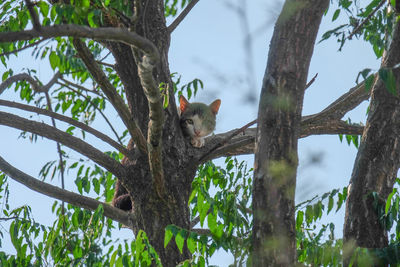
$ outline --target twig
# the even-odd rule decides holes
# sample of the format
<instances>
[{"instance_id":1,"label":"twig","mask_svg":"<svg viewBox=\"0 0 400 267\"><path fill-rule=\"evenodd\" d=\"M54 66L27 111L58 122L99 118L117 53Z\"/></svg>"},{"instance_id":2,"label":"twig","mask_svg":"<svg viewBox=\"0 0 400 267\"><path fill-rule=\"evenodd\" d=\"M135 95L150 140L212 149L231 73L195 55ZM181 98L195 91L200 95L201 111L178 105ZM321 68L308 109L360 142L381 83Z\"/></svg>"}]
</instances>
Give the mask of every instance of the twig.
<instances>
[{"instance_id":1,"label":"twig","mask_svg":"<svg viewBox=\"0 0 400 267\"><path fill-rule=\"evenodd\" d=\"M17 53L21 51L32 47L37 45L46 40L48 39L46 38L45 38L38 40L38 41L25 46L18 49L12 51L6 52L0 54L0 58L2 56L6 56L12 54Z\"/></svg>"},{"instance_id":2,"label":"twig","mask_svg":"<svg viewBox=\"0 0 400 267\"><path fill-rule=\"evenodd\" d=\"M0 218L0 221L4 221L18 219L20 218L17 216L13 217L3 218Z\"/></svg>"},{"instance_id":3,"label":"twig","mask_svg":"<svg viewBox=\"0 0 400 267\"><path fill-rule=\"evenodd\" d=\"M97 60L96 59L96 63L103 65L108 67L113 68L115 67L114 64L111 64Z\"/></svg>"},{"instance_id":4,"label":"twig","mask_svg":"<svg viewBox=\"0 0 400 267\"><path fill-rule=\"evenodd\" d=\"M7 162L0 156L0 170L6 174L14 180L26 186L32 190L56 199L67 202L73 205L78 206L90 210L96 210L101 204L104 209L104 215L109 218L113 220L117 221L132 228L134 227L133 221L130 213L125 212L106 203L101 202L89 197L87 197L71 192L41 181L25 173L14 167Z\"/></svg>"},{"instance_id":5,"label":"twig","mask_svg":"<svg viewBox=\"0 0 400 267\"><path fill-rule=\"evenodd\" d=\"M63 156L60 143L57 140L56 142L57 152L59 157L59 161L61 180L61 188L64 189L65 189L65 185L64 180L65 182L65 176L64 178L65 171L63 159ZM47 89L47 91L45 92L45 96L46 98L48 111L53 112L50 96ZM62 201L62 208L61 212L63 216L65 213L65 203L66 202ZM54 117L51 117L52 126L57 129L56 124ZM63 225L63 229L64 227L66 225Z\"/></svg>"},{"instance_id":6,"label":"twig","mask_svg":"<svg viewBox=\"0 0 400 267\"><path fill-rule=\"evenodd\" d=\"M191 10L199 1L200 0L192 0L178 16L167 28L168 32L171 33L175 30L175 29L183 20Z\"/></svg>"},{"instance_id":7,"label":"twig","mask_svg":"<svg viewBox=\"0 0 400 267\"><path fill-rule=\"evenodd\" d=\"M67 84L63 84L59 82L57 83L68 88L71 88L66 85L72 86L80 90L90 93L92 93L99 96L103 98L106 98L101 93L96 91L97 90L92 90L85 88L85 87L78 84L72 82L63 78L61 78L62 81L66 83Z\"/></svg>"},{"instance_id":8,"label":"twig","mask_svg":"<svg viewBox=\"0 0 400 267\"><path fill-rule=\"evenodd\" d=\"M41 26L38 15L35 10L34 7L35 5L29 0L25 0L25 2L26 4L31 17L33 28L38 31L40 31L41 27Z\"/></svg>"},{"instance_id":9,"label":"twig","mask_svg":"<svg viewBox=\"0 0 400 267\"><path fill-rule=\"evenodd\" d=\"M314 77L306 84L305 89L305 90L309 88L314 82L316 79L318 75L318 73L316 73Z\"/></svg>"},{"instance_id":10,"label":"twig","mask_svg":"<svg viewBox=\"0 0 400 267\"><path fill-rule=\"evenodd\" d=\"M201 162L209 155L215 151L219 148L223 146L229 142L232 138L244 131L248 128L256 123L257 123L257 119L256 119L251 122L236 130L225 138L212 147L210 150L205 153L199 158L199 162Z\"/></svg>"},{"instance_id":11,"label":"twig","mask_svg":"<svg viewBox=\"0 0 400 267\"><path fill-rule=\"evenodd\" d=\"M354 35L358 33L358 32L371 18L383 5L386 1L387 0L382 0L368 16L354 29L348 37L349 40L351 40L353 36Z\"/></svg>"}]
</instances>

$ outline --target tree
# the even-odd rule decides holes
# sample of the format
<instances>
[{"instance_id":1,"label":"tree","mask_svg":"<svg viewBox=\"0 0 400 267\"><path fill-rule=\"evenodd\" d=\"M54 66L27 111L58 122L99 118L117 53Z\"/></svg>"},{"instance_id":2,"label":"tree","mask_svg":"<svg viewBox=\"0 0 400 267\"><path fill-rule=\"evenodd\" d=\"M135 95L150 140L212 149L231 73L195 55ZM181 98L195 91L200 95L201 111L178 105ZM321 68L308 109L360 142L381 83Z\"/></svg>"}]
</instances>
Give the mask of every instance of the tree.
<instances>
[{"instance_id":1,"label":"tree","mask_svg":"<svg viewBox=\"0 0 400 267\"><path fill-rule=\"evenodd\" d=\"M60 205L58 226L45 231L51 241L60 240L66 243L54 248L49 244L36 247L31 243L24 244L18 233L36 232L24 222L30 222L29 209L14 210L11 214L17 214L12 226L13 243L18 249L19 263L31 262L32 258L21 258L28 246L37 251L36 264L46 261L39 253L53 253L53 261L60 260L61 264L84 262L91 265L103 261L124 264L130 261L174 266L182 262L190 263L193 256L201 266L216 248L222 247L238 253L242 260L248 258L254 266L288 266L296 264L296 231L301 223L296 225L294 195L297 165L297 139L315 134L345 134L353 140L364 131L364 127L342 121L344 115L369 97L368 89L374 76L368 76L369 72L361 72L365 80L322 111L311 116L301 117L304 93L314 80L307 82L308 69L321 19L329 4L328 0L287 0L276 23L261 93L257 129L248 129L254 122L239 129L209 137L202 149L192 147L182 134L176 109L174 93L186 91L189 96L203 84L198 78L183 87L169 69L168 52L171 34L198 1L180 1L183 10L168 27L165 17L176 15L178 1L71 1L33 2L25 0L24 4L4 1L0 36L2 62L6 67L8 55L33 47L36 57L47 58L56 75L46 84L36 80L32 73L15 74L10 70L4 73L0 93L15 83L22 100L29 103L35 99L35 106L0 100L0 105L37 113L53 118L51 126L6 112L0 112L0 123L32 134L32 139L39 135L58 143L59 159L44 166L42 173L45 178L52 167L63 175L66 169L78 169L76 183L80 192L89 191L91 182L99 195L99 187L103 185L106 202L111 200L113 182L118 179L130 195L133 205L133 212L124 212L106 203L52 186L24 173L0 157L0 171L34 190L73 205L65 207ZM324 35L324 39L338 35L342 44L354 34L378 34L390 27L391 12L379 21L380 28L367 28L380 19L376 12L383 7L385 1L371 1L365 11L356 8L357 16L346 26L355 30L349 34L340 26ZM111 225L106 224L102 215L132 229L136 237L135 243L122 249L112 250L102 258L98 246L90 245L101 236L103 228L96 225L107 225L106 236ZM118 141L88 126L110 103L127 129L122 137L116 134ZM254 184L249 183L249 174L241 163L228 158L226 168L219 168L208 161L216 158L255 153ZM85 133L90 133L113 147L115 152L105 153L85 142ZM70 147L96 164L90 169L80 159L67 166L68 157L61 147ZM339 1L339 8L334 14L333 21L337 18L341 10L350 11L351 1ZM86 224L90 226L90 234L85 233L84 241L80 241L76 232ZM221 193L212 198L208 192L211 183L222 188ZM64 132L56 128L56 120L63 121L73 126ZM376 51L383 51L386 44L369 37ZM209 230L192 228L198 222L204 223L206 217ZM386 73L379 78L385 83L392 81L392 75ZM72 256L63 258L60 251L69 251ZM102 57L112 55L112 63L105 62ZM253 195L252 210L248 208L251 191ZM74 233L73 241L66 240L67 233ZM78 138L75 129L82 129L82 138ZM61 114L68 110L72 113L72 118ZM121 140L125 137L129 139L128 146ZM51 42L51 46L44 46L42 42ZM93 89L86 88L92 81ZM393 67L395 62L384 66ZM95 211L90 213L79 208ZM175 242L169 242L174 236Z\"/></svg>"}]
</instances>

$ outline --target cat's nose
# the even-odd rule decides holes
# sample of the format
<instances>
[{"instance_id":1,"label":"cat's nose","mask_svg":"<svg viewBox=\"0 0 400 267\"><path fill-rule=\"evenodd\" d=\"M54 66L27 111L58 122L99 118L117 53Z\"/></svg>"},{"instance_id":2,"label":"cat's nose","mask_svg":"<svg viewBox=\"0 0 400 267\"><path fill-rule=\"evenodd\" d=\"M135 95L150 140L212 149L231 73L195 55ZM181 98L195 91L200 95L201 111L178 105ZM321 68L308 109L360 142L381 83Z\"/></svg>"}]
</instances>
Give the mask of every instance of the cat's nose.
<instances>
[{"instance_id":1,"label":"cat's nose","mask_svg":"<svg viewBox=\"0 0 400 267\"><path fill-rule=\"evenodd\" d=\"M201 131L199 130L194 130L194 132L197 136L200 135Z\"/></svg>"}]
</instances>

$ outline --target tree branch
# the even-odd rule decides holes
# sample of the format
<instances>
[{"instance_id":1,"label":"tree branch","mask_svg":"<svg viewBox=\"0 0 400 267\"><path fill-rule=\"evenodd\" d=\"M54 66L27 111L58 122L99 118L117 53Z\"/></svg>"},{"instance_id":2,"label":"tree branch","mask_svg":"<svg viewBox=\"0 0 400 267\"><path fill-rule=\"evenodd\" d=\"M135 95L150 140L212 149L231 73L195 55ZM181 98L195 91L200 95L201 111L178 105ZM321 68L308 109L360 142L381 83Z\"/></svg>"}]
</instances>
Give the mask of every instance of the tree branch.
<instances>
[{"instance_id":1,"label":"tree branch","mask_svg":"<svg viewBox=\"0 0 400 267\"><path fill-rule=\"evenodd\" d=\"M366 100L370 97L370 91L365 90L365 82L363 82L352 88L346 93L344 94L322 111L316 114L303 117L303 123L312 123L317 121L330 120L338 120L342 118L345 114L356 107L362 102ZM377 74L374 75L377 77Z\"/></svg>"},{"instance_id":2,"label":"tree branch","mask_svg":"<svg viewBox=\"0 0 400 267\"><path fill-rule=\"evenodd\" d=\"M0 85L0 96L4 91L4 90L10 86L11 84L15 82L24 80L28 82L32 86L32 90L36 92L47 92L57 81L61 76L61 75L58 71L46 85L40 85L40 83L31 76L26 73L23 73L12 76L8 78L2 83Z\"/></svg>"},{"instance_id":3,"label":"tree branch","mask_svg":"<svg viewBox=\"0 0 400 267\"><path fill-rule=\"evenodd\" d=\"M199 1L200 0L191 0L190 2L185 8L178 16L167 28L168 32L171 33L175 30L175 29L183 20L188 14L191 10Z\"/></svg>"},{"instance_id":4,"label":"tree branch","mask_svg":"<svg viewBox=\"0 0 400 267\"><path fill-rule=\"evenodd\" d=\"M302 122L301 127L300 139L311 135L336 134L362 135L364 128L363 126L353 124L349 124L344 121L336 120L329 121L318 121L314 123L306 123ZM255 146L256 128L251 128L244 131L242 135L236 136L233 138L228 143L202 159L201 163L224 156L235 156L249 154L253 154ZM235 130L231 131L206 138L206 146L212 146L213 144L218 143L232 134Z\"/></svg>"},{"instance_id":5,"label":"tree branch","mask_svg":"<svg viewBox=\"0 0 400 267\"><path fill-rule=\"evenodd\" d=\"M50 197L55 198L59 200L67 202L71 204L85 209L92 210L96 210L100 204L104 209L104 215L109 218L116 221L121 223L131 228L135 227L134 226L132 216L130 213L125 212L106 203L98 201L94 199L61 189L57 187L34 178L23 172L14 167L7 162L0 156L0 170L6 174L14 180L26 186L30 189Z\"/></svg>"},{"instance_id":6,"label":"tree branch","mask_svg":"<svg viewBox=\"0 0 400 267\"><path fill-rule=\"evenodd\" d=\"M28 120L12 114L4 112L0 112L0 125L3 125L29 132L42 136L60 143L66 146L71 148L92 160L112 173L116 176L119 177L125 176L126 172L124 167L121 164L92 146L78 138L77 138L57 129L46 124L34 121Z\"/></svg>"},{"instance_id":7,"label":"tree branch","mask_svg":"<svg viewBox=\"0 0 400 267\"><path fill-rule=\"evenodd\" d=\"M0 99L0 106L5 106L13 108L17 108L23 110L40 114L62 121L79 128L87 132L92 134L101 140L107 143L113 147L126 156L130 155L129 151L124 147L106 135L87 125L83 123L66 116L59 114L49 110L42 109L35 107L15 102Z\"/></svg>"},{"instance_id":8,"label":"tree branch","mask_svg":"<svg viewBox=\"0 0 400 267\"><path fill-rule=\"evenodd\" d=\"M348 37L349 40L351 40L353 36L354 35L358 33L359 31L371 18L383 5L386 1L387 0L381 0L381 1L369 15L354 29Z\"/></svg>"},{"instance_id":9,"label":"tree branch","mask_svg":"<svg viewBox=\"0 0 400 267\"><path fill-rule=\"evenodd\" d=\"M97 28L92 28L85 26L70 24L62 24L64 25L42 26L40 31L32 30L13 32L0 32L0 42L13 42L21 40L28 40L39 37L48 38L66 36L78 38L88 38L96 40L106 40L120 42L136 47L146 54L152 61L158 62L159 58L159 54L157 49L153 43L137 34L128 30L125 28L115 28L111 27Z\"/></svg>"},{"instance_id":10,"label":"tree branch","mask_svg":"<svg viewBox=\"0 0 400 267\"><path fill-rule=\"evenodd\" d=\"M109 81L107 77L102 70L98 65L90 51L82 41L78 39L74 39L73 42L75 48L89 71L92 75L94 79L99 85L102 90L107 97L110 102L114 107L124 123L132 137L135 143L142 152L147 153L147 148L146 141L137 123L132 116L124 101L118 94L115 88Z\"/></svg>"},{"instance_id":11,"label":"tree branch","mask_svg":"<svg viewBox=\"0 0 400 267\"><path fill-rule=\"evenodd\" d=\"M35 30L40 31L41 25L39 19L39 17L34 8L35 5L29 0L25 0L25 2L27 6L28 11L30 14L33 27Z\"/></svg>"}]
</instances>

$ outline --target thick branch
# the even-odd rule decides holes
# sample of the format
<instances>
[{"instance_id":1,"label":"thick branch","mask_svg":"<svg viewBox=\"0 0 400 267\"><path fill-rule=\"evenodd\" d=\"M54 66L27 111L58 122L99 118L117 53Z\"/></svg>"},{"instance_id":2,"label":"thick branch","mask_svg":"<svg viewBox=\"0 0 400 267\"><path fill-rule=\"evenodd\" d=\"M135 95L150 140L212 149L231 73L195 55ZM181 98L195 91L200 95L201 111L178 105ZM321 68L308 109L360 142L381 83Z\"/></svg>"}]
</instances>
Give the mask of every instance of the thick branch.
<instances>
[{"instance_id":1,"label":"thick branch","mask_svg":"<svg viewBox=\"0 0 400 267\"><path fill-rule=\"evenodd\" d=\"M129 156L129 151L124 147L106 135L87 125L83 123L66 116L47 110L27 105L0 99L0 105L19 109L32 112L39 114L45 115L58 120L63 121L69 124L79 128L87 132L92 134L113 147L126 156Z\"/></svg>"},{"instance_id":2,"label":"thick branch","mask_svg":"<svg viewBox=\"0 0 400 267\"><path fill-rule=\"evenodd\" d=\"M356 107L362 102L366 100L370 97L370 91L365 90L365 83L363 82L352 88L346 93L344 94L322 111L316 114L303 117L303 123L310 123L318 121L334 120L338 120L342 118L345 114Z\"/></svg>"},{"instance_id":3,"label":"thick branch","mask_svg":"<svg viewBox=\"0 0 400 267\"><path fill-rule=\"evenodd\" d=\"M201 162L203 163L209 160L225 156L233 156L249 154L253 154L255 145L256 130L254 127L246 130L240 135L233 138L225 145L203 158ZM304 138L312 135L337 134L358 135L362 135L364 127L359 125L352 125L340 120L332 120L330 121L320 121L311 124L302 122L301 129L300 138ZM206 138L206 145L211 146L216 143L220 142L232 134L236 129L231 131Z\"/></svg>"},{"instance_id":4,"label":"thick branch","mask_svg":"<svg viewBox=\"0 0 400 267\"><path fill-rule=\"evenodd\" d=\"M116 176L119 177L125 176L126 172L124 167L121 164L92 146L81 140L64 132L54 128L46 124L34 121L28 120L12 114L4 112L0 112L0 125L3 125L29 132L39 135L58 142L66 146L71 148L92 160L112 173Z\"/></svg>"},{"instance_id":5,"label":"thick branch","mask_svg":"<svg viewBox=\"0 0 400 267\"><path fill-rule=\"evenodd\" d=\"M191 10L199 1L200 0L192 0L178 16L168 27L167 29L169 33L172 33L175 29L183 20L188 14Z\"/></svg>"},{"instance_id":6,"label":"thick branch","mask_svg":"<svg viewBox=\"0 0 400 267\"><path fill-rule=\"evenodd\" d=\"M92 28L85 26L70 24L64 25L42 26L40 31L32 30L13 32L4 32L0 33L0 42L13 42L21 40L28 40L39 37L48 38L67 36L79 38L88 38L96 40L105 40L121 42L136 47L146 54L154 61L159 61L159 54L157 49L153 43L137 34L128 30L125 28L115 28L111 27L97 28Z\"/></svg>"},{"instance_id":7,"label":"thick branch","mask_svg":"<svg viewBox=\"0 0 400 267\"><path fill-rule=\"evenodd\" d=\"M12 166L1 157L0 158L0 170L16 181L26 186L30 189L40 193L69 203L76 206L90 210L94 210L98 208L99 205L103 205L104 211L104 215L109 218L113 220L117 221L133 229L133 224L131 214L123 211L119 209L115 208L108 204L96 200L88 197L82 196L78 194L64 190L50 184L46 183L34 178Z\"/></svg>"},{"instance_id":8,"label":"thick branch","mask_svg":"<svg viewBox=\"0 0 400 267\"><path fill-rule=\"evenodd\" d=\"M135 121L130 113L128 108L122 98L118 94L115 88L109 81L107 77L102 70L98 65L90 51L82 41L78 39L74 39L73 43L80 57L93 77L116 110L132 137L134 141L142 152L147 152L147 147L145 139L136 121Z\"/></svg>"}]
</instances>

